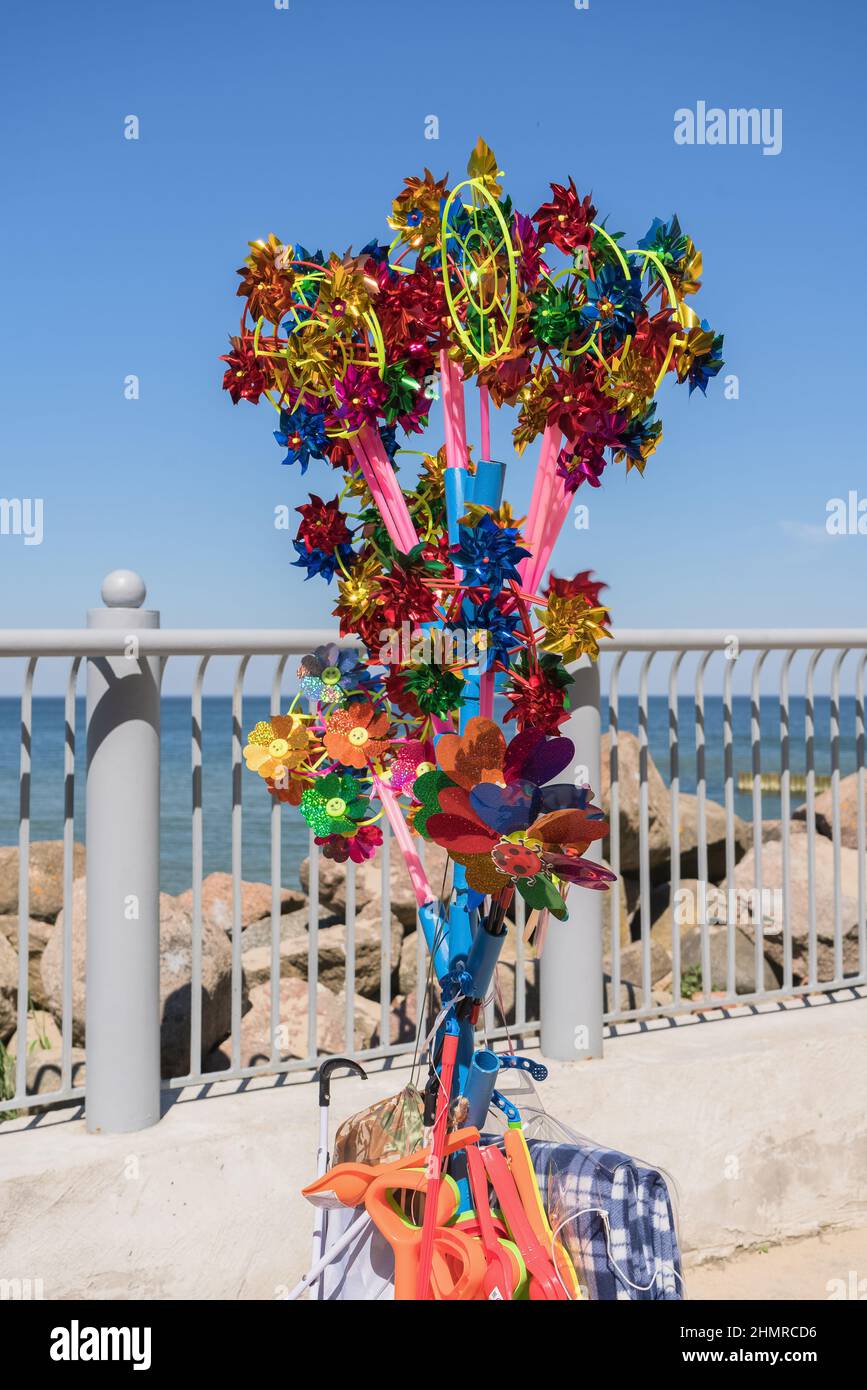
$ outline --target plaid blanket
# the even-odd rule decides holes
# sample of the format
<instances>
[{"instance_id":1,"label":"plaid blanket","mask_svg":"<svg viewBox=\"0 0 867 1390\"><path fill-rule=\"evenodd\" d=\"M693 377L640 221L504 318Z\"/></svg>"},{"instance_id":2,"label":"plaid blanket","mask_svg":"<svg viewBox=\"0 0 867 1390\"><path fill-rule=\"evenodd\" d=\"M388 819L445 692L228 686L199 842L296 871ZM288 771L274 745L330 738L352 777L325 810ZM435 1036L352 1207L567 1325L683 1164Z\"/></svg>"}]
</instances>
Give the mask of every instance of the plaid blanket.
<instances>
[{"instance_id":1,"label":"plaid blanket","mask_svg":"<svg viewBox=\"0 0 867 1390\"><path fill-rule=\"evenodd\" d=\"M543 1198L553 1230L562 1222L560 1237L574 1263L585 1296L592 1300L683 1299L682 1271L673 1213L667 1186L661 1174L624 1154L596 1146L591 1141L560 1143L532 1140L528 1143Z\"/></svg>"}]
</instances>

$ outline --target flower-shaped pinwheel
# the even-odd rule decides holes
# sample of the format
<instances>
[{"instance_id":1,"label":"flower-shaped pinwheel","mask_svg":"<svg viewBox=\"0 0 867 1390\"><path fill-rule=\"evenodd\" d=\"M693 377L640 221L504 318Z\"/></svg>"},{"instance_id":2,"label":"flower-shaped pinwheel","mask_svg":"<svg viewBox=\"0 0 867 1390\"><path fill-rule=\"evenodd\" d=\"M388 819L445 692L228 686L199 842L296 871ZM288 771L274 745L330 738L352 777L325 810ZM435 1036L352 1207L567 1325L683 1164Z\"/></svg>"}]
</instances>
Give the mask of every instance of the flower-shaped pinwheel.
<instances>
[{"instance_id":1,"label":"flower-shaped pinwheel","mask_svg":"<svg viewBox=\"0 0 867 1390\"><path fill-rule=\"evenodd\" d=\"M459 531L459 544L453 555L454 561L464 572L466 585L489 587L494 593L503 588L508 580L518 581L520 577L517 565L531 553L517 544L517 532L514 527L499 527L489 514L482 517L475 527L460 526Z\"/></svg>"},{"instance_id":2,"label":"flower-shaped pinwheel","mask_svg":"<svg viewBox=\"0 0 867 1390\"><path fill-rule=\"evenodd\" d=\"M460 624L453 625L453 631L465 633L466 648L469 652L474 639L481 666L487 669L496 661L508 668L510 664L510 652L519 644L515 635L522 621L517 613L506 613L495 598L488 598L478 605L471 620L464 619ZM480 634L485 634L483 641Z\"/></svg>"},{"instance_id":3,"label":"flower-shaped pinwheel","mask_svg":"<svg viewBox=\"0 0 867 1390\"><path fill-rule=\"evenodd\" d=\"M594 659L598 656L600 639L611 635L605 624L610 620L607 610L602 607L593 607L582 594L566 597L554 593L549 596L547 608L536 608L536 613L545 629L545 635L540 644L546 651L560 655L567 664L574 661L583 654L588 654Z\"/></svg>"},{"instance_id":4,"label":"flower-shaped pinwheel","mask_svg":"<svg viewBox=\"0 0 867 1390\"><path fill-rule=\"evenodd\" d=\"M297 673L300 678L300 692L307 700L322 704L332 704L344 698L347 692L354 690L365 674L365 668L359 664L356 652L350 649L341 649L334 643L316 648L314 652L304 656L299 665Z\"/></svg>"},{"instance_id":5,"label":"flower-shaped pinwheel","mask_svg":"<svg viewBox=\"0 0 867 1390\"><path fill-rule=\"evenodd\" d=\"M466 869L468 886L479 893L498 894L511 882L531 908L546 908L561 919L567 914L562 894L555 880L606 889L616 876L581 857L590 844L606 835L609 825L592 800L590 789L566 784L544 785L568 765L575 750L569 738L549 737L530 729L507 742L494 721L479 717L469 720L464 734L443 734L436 747L438 770L419 777L412 788L422 807L414 819L414 828L446 849L452 859Z\"/></svg>"},{"instance_id":6,"label":"flower-shaped pinwheel","mask_svg":"<svg viewBox=\"0 0 867 1390\"><path fill-rule=\"evenodd\" d=\"M565 706L566 691L571 679L561 658L553 654L540 652L535 666L531 664L526 652L522 650L513 664L509 686L505 693L511 707L503 722L515 719L518 731L533 729L553 735L569 716Z\"/></svg>"},{"instance_id":7,"label":"flower-shaped pinwheel","mask_svg":"<svg viewBox=\"0 0 867 1390\"><path fill-rule=\"evenodd\" d=\"M361 790L358 780L350 774L341 775L333 771L316 780L302 795L300 806L303 817L316 836L323 838L338 835L350 838L358 832L360 823L370 817L370 802Z\"/></svg>"},{"instance_id":8,"label":"flower-shaped pinwheel","mask_svg":"<svg viewBox=\"0 0 867 1390\"><path fill-rule=\"evenodd\" d=\"M325 458L328 445L324 414L308 410L300 405L293 411L280 410L280 428L274 432L274 439L288 451L283 460L284 464L301 463L302 474L306 472L311 458Z\"/></svg>"},{"instance_id":9,"label":"flower-shaped pinwheel","mask_svg":"<svg viewBox=\"0 0 867 1390\"><path fill-rule=\"evenodd\" d=\"M362 769L383 758L390 746L387 734L390 722L388 712L378 711L370 700L360 700L335 709L328 717L323 740L326 751L331 758L347 767Z\"/></svg>"},{"instance_id":10,"label":"flower-shaped pinwheel","mask_svg":"<svg viewBox=\"0 0 867 1390\"><path fill-rule=\"evenodd\" d=\"M243 751L247 768L258 773L264 779L279 782L284 779L287 772L299 767L308 756L312 736L304 717L296 715L276 716L267 721L260 721L248 736L248 741Z\"/></svg>"},{"instance_id":11,"label":"flower-shaped pinwheel","mask_svg":"<svg viewBox=\"0 0 867 1390\"><path fill-rule=\"evenodd\" d=\"M548 203L542 204L533 216L541 243L554 245L566 253L574 253L581 247L588 247L592 240L592 223L597 213L588 194L583 199L579 197L573 180L570 178L568 186L551 183L552 198Z\"/></svg>"},{"instance_id":12,"label":"flower-shaped pinwheel","mask_svg":"<svg viewBox=\"0 0 867 1390\"><path fill-rule=\"evenodd\" d=\"M434 771L436 766L433 745L429 742L416 739L405 739L392 744L393 758L382 779L394 792L399 793L410 790L416 779L426 772Z\"/></svg>"},{"instance_id":13,"label":"flower-shaped pinwheel","mask_svg":"<svg viewBox=\"0 0 867 1390\"><path fill-rule=\"evenodd\" d=\"M360 431L366 423L374 422L389 396L389 389L376 371L370 368L358 368L349 364L342 377L334 383L338 403L337 413L345 430Z\"/></svg>"},{"instance_id":14,"label":"flower-shaped pinwheel","mask_svg":"<svg viewBox=\"0 0 867 1390\"><path fill-rule=\"evenodd\" d=\"M708 383L721 369L723 364L721 353L723 340L722 335L715 334L708 324L707 320L702 320L690 328L678 361L677 371L678 381L688 380L690 395L697 386L704 395Z\"/></svg>"},{"instance_id":15,"label":"flower-shaped pinwheel","mask_svg":"<svg viewBox=\"0 0 867 1390\"><path fill-rule=\"evenodd\" d=\"M355 835L349 837L337 834L333 834L322 837L316 835L315 842L322 847L323 856L337 863L345 863L348 858L354 863L359 864L373 858L383 841L382 831L376 825L363 825L358 827Z\"/></svg>"},{"instance_id":16,"label":"flower-shaped pinwheel","mask_svg":"<svg viewBox=\"0 0 867 1390\"><path fill-rule=\"evenodd\" d=\"M586 301L581 310L581 317L588 326L594 326L604 332L613 330L622 335L634 331L636 315L642 310L641 281L640 273L632 269L629 278L624 274L620 266L610 264L602 267L595 279L585 281L584 286Z\"/></svg>"},{"instance_id":17,"label":"flower-shaped pinwheel","mask_svg":"<svg viewBox=\"0 0 867 1390\"><path fill-rule=\"evenodd\" d=\"M219 359L228 364L223 379L223 389L228 391L233 402L236 404L244 398L252 404L257 404L261 396L273 383L267 360L259 359L251 346L239 337L231 337L230 342L232 351Z\"/></svg>"}]
</instances>

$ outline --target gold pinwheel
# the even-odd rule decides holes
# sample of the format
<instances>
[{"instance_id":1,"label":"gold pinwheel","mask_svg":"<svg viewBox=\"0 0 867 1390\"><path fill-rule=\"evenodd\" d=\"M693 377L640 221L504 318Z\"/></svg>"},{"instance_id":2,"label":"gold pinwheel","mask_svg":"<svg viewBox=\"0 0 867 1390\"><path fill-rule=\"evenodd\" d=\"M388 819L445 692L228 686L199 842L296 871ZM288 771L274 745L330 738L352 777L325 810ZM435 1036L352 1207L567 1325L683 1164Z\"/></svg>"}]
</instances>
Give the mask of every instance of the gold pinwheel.
<instances>
[{"instance_id":1,"label":"gold pinwheel","mask_svg":"<svg viewBox=\"0 0 867 1390\"><path fill-rule=\"evenodd\" d=\"M545 631L545 636L539 645L546 651L559 654L567 664L586 654L595 660L599 654L599 640L611 636L606 624L609 619L607 609L600 607L592 607L582 595L566 597L551 594L547 607L534 609Z\"/></svg>"}]
</instances>

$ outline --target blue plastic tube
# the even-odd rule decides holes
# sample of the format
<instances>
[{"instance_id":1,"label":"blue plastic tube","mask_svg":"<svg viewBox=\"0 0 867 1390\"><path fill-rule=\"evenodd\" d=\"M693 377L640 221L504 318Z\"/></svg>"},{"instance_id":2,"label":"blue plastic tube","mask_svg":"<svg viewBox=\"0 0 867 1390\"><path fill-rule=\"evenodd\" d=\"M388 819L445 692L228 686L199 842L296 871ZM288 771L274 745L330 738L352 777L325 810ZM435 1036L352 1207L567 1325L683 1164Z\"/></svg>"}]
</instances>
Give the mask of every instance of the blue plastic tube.
<instances>
[{"instance_id":1,"label":"blue plastic tube","mask_svg":"<svg viewBox=\"0 0 867 1390\"><path fill-rule=\"evenodd\" d=\"M449 545L457 545L459 541L459 522L466 509L467 495L467 483L472 481L466 470L448 467L444 470L444 485Z\"/></svg>"},{"instance_id":2,"label":"blue plastic tube","mask_svg":"<svg viewBox=\"0 0 867 1390\"><path fill-rule=\"evenodd\" d=\"M429 953L433 959L434 969L437 978L441 983L449 974L449 940L450 932L447 924L443 923L438 902L431 901L422 905L418 910L418 920L424 935Z\"/></svg>"},{"instance_id":3,"label":"blue plastic tube","mask_svg":"<svg viewBox=\"0 0 867 1390\"><path fill-rule=\"evenodd\" d=\"M470 490L470 500L475 504L489 507L496 511L502 500L505 475L505 464L489 461L480 461L476 473L469 481Z\"/></svg>"},{"instance_id":4,"label":"blue plastic tube","mask_svg":"<svg viewBox=\"0 0 867 1390\"><path fill-rule=\"evenodd\" d=\"M484 999L488 993L497 963L507 936L505 932L495 936L481 927L475 934L468 953L465 969L471 978L471 998Z\"/></svg>"},{"instance_id":5,"label":"blue plastic tube","mask_svg":"<svg viewBox=\"0 0 867 1390\"><path fill-rule=\"evenodd\" d=\"M499 1061L493 1050L476 1050L471 1061L463 1093L468 1103L468 1110L465 1125L483 1130L499 1070Z\"/></svg>"}]
</instances>

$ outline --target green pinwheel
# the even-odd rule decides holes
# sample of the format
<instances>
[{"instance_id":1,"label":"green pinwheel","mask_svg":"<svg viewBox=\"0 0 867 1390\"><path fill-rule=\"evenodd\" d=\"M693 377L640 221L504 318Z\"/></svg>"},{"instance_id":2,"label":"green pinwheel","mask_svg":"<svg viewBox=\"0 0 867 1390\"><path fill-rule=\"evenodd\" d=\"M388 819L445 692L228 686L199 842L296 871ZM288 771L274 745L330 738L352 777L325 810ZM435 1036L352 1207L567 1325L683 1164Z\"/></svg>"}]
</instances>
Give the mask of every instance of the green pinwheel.
<instances>
[{"instance_id":1,"label":"green pinwheel","mask_svg":"<svg viewBox=\"0 0 867 1390\"><path fill-rule=\"evenodd\" d=\"M317 836L323 837L336 834L351 837L355 835L359 823L370 816L370 803L368 798L360 793L357 779L352 776L329 773L303 792L300 807L304 819Z\"/></svg>"}]
</instances>

